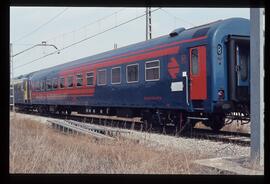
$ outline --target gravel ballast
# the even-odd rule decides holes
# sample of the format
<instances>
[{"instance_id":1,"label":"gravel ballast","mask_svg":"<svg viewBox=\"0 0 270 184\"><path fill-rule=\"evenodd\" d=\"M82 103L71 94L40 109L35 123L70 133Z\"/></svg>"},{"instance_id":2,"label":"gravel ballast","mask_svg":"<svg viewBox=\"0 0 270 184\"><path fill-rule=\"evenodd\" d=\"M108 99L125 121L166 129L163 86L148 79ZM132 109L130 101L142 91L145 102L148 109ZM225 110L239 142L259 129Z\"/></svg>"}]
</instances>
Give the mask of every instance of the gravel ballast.
<instances>
[{"instance_id":1,"label":"gravel ballast","mask_svg":"<svg viewBox=\"0 0 270 184\"><path fill-rule=\"evenodd\" d=\"M250 147L237 145L235 144L229 143L217 142L209 140L191 138L177 137L170 136L159 134L154 133L148 134L150 133L142 132L132 131L132 134L127 134L123 136L138 140L141 142L149 145L150 146L159 147L157 148L162 149L165 147L169 148L168 147L176 149L180 151L191 153L206 154L210 156L210 158L219 157L229 157L248 156L250 152Z\"/></svg>"}]
</instances>

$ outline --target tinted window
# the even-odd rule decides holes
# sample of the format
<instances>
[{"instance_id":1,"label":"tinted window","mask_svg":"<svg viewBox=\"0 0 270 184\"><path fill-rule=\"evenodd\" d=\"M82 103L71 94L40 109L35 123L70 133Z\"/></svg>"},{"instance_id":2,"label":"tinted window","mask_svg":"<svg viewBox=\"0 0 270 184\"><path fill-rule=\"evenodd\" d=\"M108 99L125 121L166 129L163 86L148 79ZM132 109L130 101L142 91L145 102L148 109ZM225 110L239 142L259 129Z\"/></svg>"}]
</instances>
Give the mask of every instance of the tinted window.
<instances>
[{"instance_id":1,"label":"tinted window","mask_svg":"<svg viewBox=\"0 0 270 184\"><path fill-rule=\"evenodd\" d=\"M248 48L246 48L242 46L243 47L238 48L237 46L237 49L239 49L239 58L240 72L240 76L242 81L244 81L248 79L248 69L249 57L249 53L247 52Z\"/></svg>"},{"instance_id":2,"label":"tinted window","mask_svg":"<svg viewBox=\"0 0 270 184\"><path fill-rule=\"evenodd\" d=\"M44 91L45 89L45 81L42 81L41 84L41 90Z\"/></svg>"},{"instance_id":3,"label":"tinted window","mask_svg":"<svg viewBox=\"0 0 270 184\"><path fill-rule=\"evenodd\" d=\"M106 83L106 70L101 70L99 71L98 72L97 78L98 80L98 84L101 85L105 85Z\"/></svg>"},{"instance_id":4,"label":"tinted window","mask_svg":"<svg viewBox=\"0 0 270 184\"><path fill-rule=\"evenodd\" d=\"M67 79L68 85L68 87L73 87L73 76L69 76Z\"/></svg>"},{"instance_id":5,"label":"tinted window","mask_svg":"<svg viewBox=\"0 0 270 184\"><path fill-rule=\"evenodd\" d=\"M82 86L83 84L83 78L82 74L77 74L77 81L76 86Z\"/></svg>"},{"instance_id":6,"label":"tinted window","mask_svg":"<svg viewBox=\"0 0 270 184\"><path fill-rule=\"evenodd\" d=\"M38 81L34 83L35 85L35 91L40 91L40 82Z\"/></svg>"},{"instance_id":7,"label":"tinted window","mask_svg":"<svg viewBox=\"0 0 270 184\"><path fill-rule=\"evenodd\" d=\"M60 88L64 88L65 86L65 79L64 78L60 78Z\"/></svg>"},{"instance_id":8,"label":"tinted window","mask_svg":"<svg viewBox=\"0 0 270 184\"><path fill-rule=\"evenodd\" d=\"M241 71L240 69L241 80L245 81L246 80L248 79L248 70L249 56L245 55L240 55L240 61Z\"/></svg>"},{"instance_id":9,"label":"tinted window","mask_svg":"<svg viewBox=\"0 0 270 184\"><path fill-rule=\"evenodd\" d=\"M90 86L94 84L94 73L92 72L90 72L86 74L87 84L89 86Z\"/></svg>"},{"instance_id":10,"label":"tinted window","mask_svg":"<svg viewBox=\"0 0 270 184\"><path fill-rule=\"evenodd\" d=\"M120 67L116 67L118 68L112 68L112 72L111 70L112 74L111 77L112 75L111 82L114 83L120 83L121 79L120 78L121 73L120 75Z\"/></svg>"},{"instance_id":11,"label":"tinted window","mask_svg":"<svg viewBox=\"0 0 270 184\"><path fill-rule=\"evenodd\" d=\"M127 82L137 82L138 80L138 65L129 65L131 66L127 66Z\"/></svg>"},{"instance_id":12,"label":"tinted window","mask_svg":"<svg viewBox=\"0 0 270 184\"><path fill-rule=\"evenodd\" d=\"M46 83L46 88L47 90L51 90L52 88L52 84L51 80L47 80Z\"/></svg>"},{"instance_id":13,"label":"tinted window","mask_svg":"<svg viewBox=\"0 0 270 184\"><path fill-rule=\"evenodd\" d=\"M53 88L56 89L58 88L58 79L54 79L53 82Z\"/></svg>"},{"instance_id":14,"label":"tinted window","mask_svg":"<svg viewBox=\"0 0 270 184\"><path fill-rule=\"evenodd\" d=\"M199 70L198 65L198 50L196 49L192 49L191 54L191 65L192 63L191 70L193 75L197 75L198 73L198 68Z\"/></svg>"},{"instance_id":15,"label":"tinted window","mask_svg":"<svg viewBox=\"0 0 270 184\"><path fill-rule=\"evenodd\" d=\"M145 79L148 80L159 80L160 76L159 77L160 73L160 65L159 61L153 61L145 63L145 71L146 69L145 73L146 73Z\"/></svg>"}]
</instances>

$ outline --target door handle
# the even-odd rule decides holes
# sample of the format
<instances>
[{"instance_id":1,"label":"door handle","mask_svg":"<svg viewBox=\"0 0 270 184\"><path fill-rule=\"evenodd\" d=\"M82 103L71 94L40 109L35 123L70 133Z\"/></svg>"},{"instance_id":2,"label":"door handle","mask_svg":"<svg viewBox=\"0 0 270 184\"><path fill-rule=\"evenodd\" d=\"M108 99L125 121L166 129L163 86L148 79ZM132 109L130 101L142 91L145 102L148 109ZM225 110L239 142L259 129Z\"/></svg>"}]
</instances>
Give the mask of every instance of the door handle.
<instances>
[{"instance_id":1,"label":"door handle","mask_svg":"<svg viewBox=\"0 0 270 184\"><path fill-rule=\"evenodd\" d=\"M186 81L186 102L189 107L189 101L188 98L189 100L188 89L190 84L187 74L186 76L186 72L184 73L183 71L183 77L185 77Z\"/></svg>"}]
</instances>

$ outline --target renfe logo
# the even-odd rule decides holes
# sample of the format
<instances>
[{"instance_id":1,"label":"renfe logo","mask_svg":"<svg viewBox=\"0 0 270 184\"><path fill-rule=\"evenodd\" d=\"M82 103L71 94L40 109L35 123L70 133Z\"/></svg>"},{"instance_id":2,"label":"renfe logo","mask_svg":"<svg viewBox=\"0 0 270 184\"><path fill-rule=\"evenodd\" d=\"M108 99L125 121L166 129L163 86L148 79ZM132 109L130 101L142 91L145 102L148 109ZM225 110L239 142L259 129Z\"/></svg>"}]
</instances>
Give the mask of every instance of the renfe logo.
<instances>
[{"instance_id":1,"label":"renfe logo","mask_svg":"<svg viewBox=\"0 0 270 184\"><path fill-rule=\"evenodd\" d=\"M171 78L176 79L176 77L180 70L179 66L176 59L173 57L172 57L169 62L168 65L168 71L171 77Z\"/></svg>"}]
</instances>

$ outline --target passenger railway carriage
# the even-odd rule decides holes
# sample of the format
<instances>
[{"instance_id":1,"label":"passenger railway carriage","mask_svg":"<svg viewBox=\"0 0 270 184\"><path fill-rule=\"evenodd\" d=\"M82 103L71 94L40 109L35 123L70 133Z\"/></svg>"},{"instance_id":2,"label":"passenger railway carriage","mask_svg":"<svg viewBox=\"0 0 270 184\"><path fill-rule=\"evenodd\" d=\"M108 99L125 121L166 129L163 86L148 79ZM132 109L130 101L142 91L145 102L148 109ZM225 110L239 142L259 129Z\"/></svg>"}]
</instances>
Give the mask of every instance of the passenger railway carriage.
<instances>
[{"instance_id":1,"label":"passenger railway carriage","mask_svg":"<svg viewBox=\"0 0 270 184\"><path fill-rule=\"evenodd\" d=\"M192 125L201 120L206 125L218 130L224 126L224 119L230 112L238 112L243 117L249 117L249 87L250 83L249 66L249 39L250 29L249 20L241 18L231 18L225 20L221 20L189 29L181 28L174 30L170 34L92 56L76 60L71 62L35 72L25 76L21 79L21 83L16 84L15 101L17 107L23 109L36 109L41 112L65 113L70 114L73 110L82 113L97 113L130 117L141 116L148 123L155 123L165 126L169 124L180 126L188 122Z\"/></svg>"}]
</instances>

